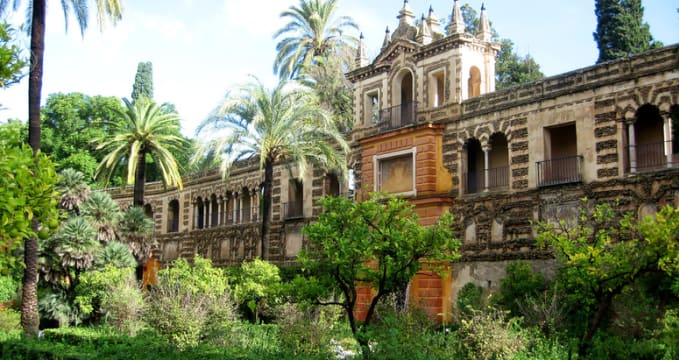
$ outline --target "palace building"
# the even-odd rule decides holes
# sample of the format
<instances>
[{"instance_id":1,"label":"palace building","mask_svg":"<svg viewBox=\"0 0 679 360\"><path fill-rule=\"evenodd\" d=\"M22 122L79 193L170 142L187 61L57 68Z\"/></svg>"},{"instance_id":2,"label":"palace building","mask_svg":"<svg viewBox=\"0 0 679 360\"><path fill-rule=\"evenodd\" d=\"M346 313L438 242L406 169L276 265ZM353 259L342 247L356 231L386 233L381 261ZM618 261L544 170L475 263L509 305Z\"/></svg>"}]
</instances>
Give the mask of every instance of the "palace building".
<instances>
[{"instance_id":1,"label":"palace building","mask_svg":"<svg viewBox=\"0 0 679 360\"><path fill-rule=\"evenodd\" d=\"M451 265L449 276L441 278L424 270L413 279L409 288L409 301L422 303L432 314L449 314L457 291L469 281L491 289L498 286L506 265L515 259L529 260L536 269L549 273L554 265L549 252L535 247L534 221L576 220L581 199L587 197L594 202L615 201L623 209L642 216L655 213L663 204L679 205L679 118L679 44L554 76L495 92L495 58L500 44L493 42L486 9L482 9L477 34L466 33L457 1L453 4L451 24L444 30L431 10L417 22L406 0L398 15L399 23L392 33L387 29L381 51L374 60L368 59L362 37L356 56L356 69L345 75L354 87L354 125L350 136L352 151L349 161L355 185L341 180L334 174L312 169L296 181L280 163L274 173L272 231L266 259L281 265L294 263L297 252L306 244L300 229L318 215L316 200L325 195L351 194L358 202L377 190L403 196L413 203L423 224L431 224L445 211L452 211L457 221L456 235L462 240L462 259ZM155 219L155 238L159 243L157 257L165 263L179 257L191 258L196 254L209 258L217 265L236 264L259 256L259 197L262 178L256 162L242 162L225 181L217 171L186 178L184 189L163 189L161 184L147 184L146 193L147 212ZM123 205L132 203L131 189L112 190L113 197Z\"/></svg>"}]
</instances>

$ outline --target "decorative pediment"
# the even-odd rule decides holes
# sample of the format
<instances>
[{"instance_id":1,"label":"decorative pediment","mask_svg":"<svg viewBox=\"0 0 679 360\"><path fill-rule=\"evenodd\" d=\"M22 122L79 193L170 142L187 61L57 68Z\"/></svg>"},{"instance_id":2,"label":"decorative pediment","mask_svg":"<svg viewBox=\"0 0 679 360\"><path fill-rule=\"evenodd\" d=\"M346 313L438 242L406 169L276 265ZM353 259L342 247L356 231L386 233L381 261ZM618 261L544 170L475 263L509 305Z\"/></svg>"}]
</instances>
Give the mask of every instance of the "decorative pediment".
<instances>
[{"instance_id":1,"label":"decorative pediment","mask_svg":"<svg viewBox=\"0 0 679 360\"><path fill-rule=\"evenodd\" d=\"M393 64L394 59L398 58L401 54L405 54L414 53L418 51L420 45L414 42L401 39L398 39L393 42L378 55L373 63L374 65Z\"/></svg>"}]
</instances>

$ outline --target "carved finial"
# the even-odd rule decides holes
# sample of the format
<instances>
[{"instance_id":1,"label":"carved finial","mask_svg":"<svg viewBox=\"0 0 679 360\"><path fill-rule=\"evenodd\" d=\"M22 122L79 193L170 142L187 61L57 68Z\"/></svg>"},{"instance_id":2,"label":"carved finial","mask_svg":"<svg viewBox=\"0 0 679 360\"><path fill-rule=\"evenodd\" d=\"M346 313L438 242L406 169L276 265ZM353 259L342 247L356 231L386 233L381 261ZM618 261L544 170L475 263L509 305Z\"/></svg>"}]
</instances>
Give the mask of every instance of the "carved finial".
<instances>
[{"instance_id":1,"label":"carved finial","mask_svg":"<svg viewBox=\"0 0 679 360\"><path fill-rule=\"evenodd\" d=\"M361 31L359 38L359 42L356 55L355 62L357 68L363 67L368 65L369 64L369 60L367 54L365 46L364 37L363 33Z\"/></svg>"},{"instance_id":2,"label":"carved finial","mask_svg":"<svg viewBox=\"0 0 679 360\"><path fill-rule=\"evenodd\" d=\"M390 45L391 39L389 27L387 25L385 32L385 37L382 45L382 49L384 49Z\"/></svg>"},{"instance_id":3,"label":"carved finial","mask_svg":"<svg viewBox=\"0 0 679 360\"><path fill-rule=\"evenodd\" d=\"M477 32L476 37L484 41L491 41L492 34L490 24L485 6L485 4L482 4L481 12L480 16L479 25Z\"/></svg>"}]
</instances>

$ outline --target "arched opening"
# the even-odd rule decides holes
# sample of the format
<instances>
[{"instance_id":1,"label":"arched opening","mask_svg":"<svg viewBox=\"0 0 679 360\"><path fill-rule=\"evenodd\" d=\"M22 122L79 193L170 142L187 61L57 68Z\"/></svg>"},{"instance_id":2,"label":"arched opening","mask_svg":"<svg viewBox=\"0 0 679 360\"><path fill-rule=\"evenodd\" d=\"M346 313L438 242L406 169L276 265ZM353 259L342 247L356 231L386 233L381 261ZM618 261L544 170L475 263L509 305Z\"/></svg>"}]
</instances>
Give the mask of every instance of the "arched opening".
<instances>
[{"instance_id":1,"label":"arched opening","mask_svg":"<svg viewBox=\"0 0 679 360\"><path fill-rule=\"evenodd\" d=\"M197 229L203 229L204 225L204 205L203 201L201 197L196 198L195 208L196 214L195 213L194 228Z\"/></svg>"},{"instance_id":2,"label":"arched opening","mask_svg":"<svg viewBox=\"0 0 679 360\"><path fill-rule=\"evenodd\" d=\"M168 207L168 214L167 233L173 233L178 232L179 228L179 201L175 199L169 202Z\"/></svg>"},{"instance_id":3,"label":"arched opening","mask_svg":"<svg viewBox=\"0 0 679 360\"><path fill-rule=\"evenodd\" d=\"M303 184L301 180L297 179L292 179L289 181L288 192L288 201L285 205L285 219L302 218L303 216Z\"/></svg>"},{"instance_id":4,"label":"arched opening","mask_svg":"<svg viewBox=\"0 0 679 360\"><path fill-rule=\"evenodd\" d=\"M472 193L476 193L482 190L484 178L483 174L484 166L484 159L483 154L479 140L472 138L466 142L465 146L466 150L466 173L463 174L465 193L471 194Z\"/></svg>"},{"instance_id":5,"label":"arched opening","mask_svg":"<svg viewBox=\"0 0 679 360\"><path fill-rule=\"evenodd\" d=\"M507 188L509 183L509 168L508 145L506 137L503 133L494 133L489 140L490 147L487 167L488 179L488 189L498 189Z\"/></svg>"},{"instance_id":6,"label":"arched opening","mask_svg":"<svg viewBox=\"0 0 679 360\"><path fill-rule=\"evenodd\" d=\"M630 140L630 153L631 165L638 171L647 171L665 167L667 163L667 154L671 152L671 138L668 138L669 142L666 142L665 135L665 122L657 107L649 104L644 104L636 112L632 131L633 135Z\"/></svg>"},{"instance_id":7,"label":"arched opening","mask_svg":"<svg viewBox=\"0 0 679 360\"><path fill-rule=\"evenodd\" d=\"M210 227L213 227L218 226L219 222L219 204L217 196L214 194L211 195L210 214Z\"/></svg>"},{"instance_id":8,"label":"arched opening","mask_svg":"<svg viewBox=\"0 0 679 360\"><path fill-rule=\"evenodd\" d=\"M337 174L332 172L326 175L325 184L325 194L331 196L339 196L341 191L339 179Z\"/></svg>"},{"instance_id":9,"label":"arched opening","mask_svg":"<svg viewBox=\"0 0 679 360\"><path fill-rule=\"evenodd\" d=\"M144 212L146 216L152 220L154 220L154 216L153 209L151 204L145 204L144 207Z\"/></svg>"},{"instance_id":10,"label":"arched opening","mask_svg":"<svg viewBox=\"0 0 679 360\"><path fill-rule=\"evenodd\" d=\"M468 98L479 96L481 93L480 88L481 90L481 75L480 71L476 66L472 66L470 69L468 83Z\"/></svg>"},{"instance_id":11,"label":"arched opening","mask_svg":"<svg viewBox=\"0 0 679 360\"><path fill-rule=\"evenodd\" d=\"M247 223L251 221L252 205L252 201L249 190L247 188L243 188L242 191L242 221L243 223Z\"/></svg>"},{"instance_id":12,"label":"arched opening","mask_svg":"<svg viewBox=\"0 0 679 360\"><path fill-rule=\"evenodd\" d=\"M391 107L380 112L380 130L383 131L393 129L412 124L415 122L415 118L416 106L414 92L414 81L413 74L408 70L402 70L394 79L392 85L392 107Z\"/></svg>"}]
</instances>

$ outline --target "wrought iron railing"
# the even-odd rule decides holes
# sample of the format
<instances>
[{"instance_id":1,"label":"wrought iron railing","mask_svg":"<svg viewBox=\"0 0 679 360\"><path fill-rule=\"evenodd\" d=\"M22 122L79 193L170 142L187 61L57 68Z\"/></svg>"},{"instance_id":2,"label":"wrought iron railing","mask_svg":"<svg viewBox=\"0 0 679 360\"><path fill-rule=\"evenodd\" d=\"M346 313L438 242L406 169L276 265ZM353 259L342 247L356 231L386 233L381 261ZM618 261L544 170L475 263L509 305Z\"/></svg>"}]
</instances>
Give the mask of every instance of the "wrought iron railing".
<instances>
[{"instance_id":1,"label":"wrought iron railing","mask_svg":"<svg viewBox=\"0 0 679 360\"><path fill-rule=\"evenodd\" d=\"M495 190L500 190L508 188L509 182L509 167L498 167L475 172L467 173L463 174L463 186L466 194L471 194L480 192L486 190L492 191ZM488 185L485 184L485 178L484 174L488 172Z\"/></svg>"},{"instance_id":2,"label":"wrought iron railing","mask_svg":"<svg viewBox=\"0 0 679 360\"><path fill-rule=\"evenodd\" d=\"M378 127L380 132L382 132L400 128L406 126L411 125L416 123L417 102L409 102L388 108L380 110Z\"/></svg>"},{"instance_id":3,"label":"wrought iron railing","mask_svg":"<svg viewBox=\"0 0 679 360\"><path fill-rule=\"evenodd\" d=\"M537 162L536 164L537 172L537 186L546 186L569 183L580 182L582 181L582 163L583 159L580 155L576 156L565 157Z\"/></svg>"},{"instance_id":4,"label":"wrought iron railing","mask_svg":"<svg viewBox=\"0 0 679 360\"><path fill-rule=\"evenodd\" d=\"M638 144L635 146L630 146L630 151L635 151L636 158L635 171L640 171L640 172L656 170L669 167L675 167L679 166L679 154L672 154L668 157L666 153L668 151L672 151L672 146L671 142L655 142L657 143L642 144Z\"/></svg>"}]
</instances>

